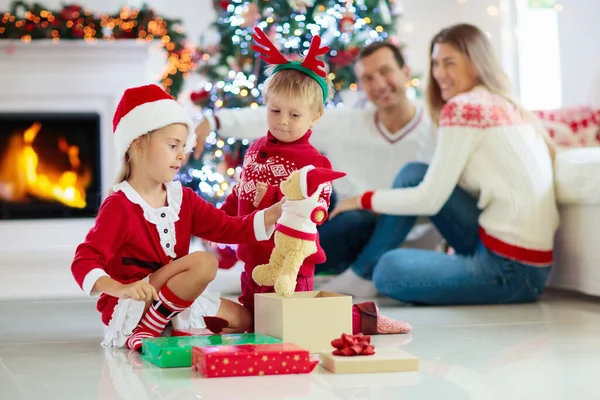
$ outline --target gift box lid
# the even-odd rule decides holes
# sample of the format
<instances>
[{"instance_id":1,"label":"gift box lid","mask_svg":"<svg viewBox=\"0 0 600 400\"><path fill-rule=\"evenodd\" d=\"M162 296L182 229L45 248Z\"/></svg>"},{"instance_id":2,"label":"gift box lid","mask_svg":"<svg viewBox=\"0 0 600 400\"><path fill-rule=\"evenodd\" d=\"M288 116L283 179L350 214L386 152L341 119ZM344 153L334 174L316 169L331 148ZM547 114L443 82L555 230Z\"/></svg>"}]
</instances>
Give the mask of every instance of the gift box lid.
<instances>
[{"instance_id":1,"label":"gift box lid","mask_svg":"<svg viewBox=\"0 0 600 400\"><path fill-rule=\"evenodd\" d=\"M202 353L208 357L214 355L232 354L242 356L277 355L277 356L290 353L297 354L301 354L308 359L310 355L309 351L294 344L290 343L279 343L277 344L247 344L223 346L216 346L194 347L194 350Z\"/></svg>"},{"instance_id":2,"label":"gift box lid","mask_svg":"<svg viewBox=\"0 0 600 400\"><path fill-rule=\"evenodd\" d=\"M191 364L191 348L205 346L219 346L251 344L274 343L281 343L281 340L264 334L253 333L251 334L232 334L201 336L190 336L164 337L144 339L142 341L143 358L153 363L162 367L189 367Z\"/></svg>"}]
</instances>

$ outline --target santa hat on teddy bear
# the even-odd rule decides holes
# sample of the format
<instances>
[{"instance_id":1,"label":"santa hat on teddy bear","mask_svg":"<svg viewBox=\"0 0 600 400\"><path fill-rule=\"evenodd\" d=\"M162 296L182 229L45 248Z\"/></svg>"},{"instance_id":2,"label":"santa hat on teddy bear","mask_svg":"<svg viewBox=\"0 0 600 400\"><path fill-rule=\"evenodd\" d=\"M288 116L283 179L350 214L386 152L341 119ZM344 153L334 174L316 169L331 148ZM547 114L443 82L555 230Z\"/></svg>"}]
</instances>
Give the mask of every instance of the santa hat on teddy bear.
<instances>
[{"instance_id":1,"label":"santa hat on teddy bear","mask_svg":"<svg viewBox=\"0 0 600 400\"><path fill-rule=\"evenodd\" d=\"M344 177L345 173L325 168L317 168L311 165L309 165L300 169L300 187L303 197L307 199L313 196L318 191L322 190L324 183L332 181Z\"/></svg>"},{"instance_id":2,"label":"santa hat on teddy bear","mask_svg":"<svg viewBox=\"0 0 600 400\"><path fill-rule=\"evenodd\" d=\"M113 118L113 128L115 145L119 158L123 158L134 140L141 136L174 123L180 123L186 125L188 129L185 147L185 151L189 152L193 149L196 139L193 122L184 109L167 93L157 85L151 84L142 86L130 88L125 91L118 105Z\"/></svg>"}]
</instances>

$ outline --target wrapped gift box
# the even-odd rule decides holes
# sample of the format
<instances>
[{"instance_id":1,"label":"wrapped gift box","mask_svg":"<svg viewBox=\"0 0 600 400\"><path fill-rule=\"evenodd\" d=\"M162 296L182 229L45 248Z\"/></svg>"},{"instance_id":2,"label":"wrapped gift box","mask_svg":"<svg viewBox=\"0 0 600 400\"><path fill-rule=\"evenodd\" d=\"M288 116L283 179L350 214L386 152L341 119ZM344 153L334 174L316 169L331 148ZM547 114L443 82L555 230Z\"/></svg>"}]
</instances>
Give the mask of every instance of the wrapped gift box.
<instances>
[{"instance_id":1,"label":"wrapped gift box","mask_svg":"<svg viewBox=\"0 0 600 400\"><path fill-rule=\"evenodd\" d=\"M224 346L192 347L192 367L205 377L222 377L291 374L310 373L320 361L316 360L311 361L309 351L291 343L284 343L280 344L269 344Z\"/></svg>"},{"instance_id":2,"label":"wrapped gift box","mask_svg":"<svg viewBox=\"0 0 600 400\"><path fill-rule=\"evenodd\" d=\"M142 347L143 353L142 358L162 368L187 367L191 366L191 352L192 347L210 346L221 346L251 344L258 344L281 343L280 339L261 334L226 334L222 335L196 336L162 337L142 340Z\"/></svg>"},{"instance_id":3,"label":"wrapped gift box","mask_svg":"<svg viewBox=\"0 0 600 400\"><path fill-rule=\"evenodd\" d=\"M330 352L326 352L320 353L321 364L326 369L337 374L364 373L395 372L419 371L419 358L397 348L376 349L374 355L336 356Z\"/></svg>"},{"instance_id":4,"label":"wrapped gift box","mask_svg":"<svg viewBox=\"0 0 600 400\"><path fill-rule=\"evenodd\" d=\"M281 339L284 343L293 343L314 353L332 349L331 340L345 332L352 332L352 300L351 296L322 291L313 291L311 292L297 292L288 298L280 296L275 293L255 294L255 332L264 334Z\"/></svg>"}]
</instances>

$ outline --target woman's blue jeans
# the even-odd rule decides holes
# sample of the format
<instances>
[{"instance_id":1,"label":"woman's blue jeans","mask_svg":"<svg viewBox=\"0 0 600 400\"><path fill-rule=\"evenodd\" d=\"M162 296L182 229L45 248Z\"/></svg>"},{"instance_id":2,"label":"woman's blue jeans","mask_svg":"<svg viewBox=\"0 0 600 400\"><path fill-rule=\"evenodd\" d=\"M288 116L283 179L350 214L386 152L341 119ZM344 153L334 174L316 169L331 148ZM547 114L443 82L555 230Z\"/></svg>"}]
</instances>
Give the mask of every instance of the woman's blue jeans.
<instances>
[{"instance_id":1,"label":"woman's blue jeans","mask_svg":"<svg viewBox=\"0 0 600 400\"><path fill-rule=\"evenodd\" d=\"M544 290L550 267L532 267L497 255L488 250L479 240L479 211L475 200L465 191L457 186L441 210L429 219L455 251L455 255L425 250L398 248L415 224L417 217L381 215L367 244L351 267L359 276L372 280L380 293L400 301L423 304L485 304L534 302ZM393 186L397 188L413 187L418 185L424 178L428 165L420 163L409 163L398 173Z\"/></svg>"}]
</instances>

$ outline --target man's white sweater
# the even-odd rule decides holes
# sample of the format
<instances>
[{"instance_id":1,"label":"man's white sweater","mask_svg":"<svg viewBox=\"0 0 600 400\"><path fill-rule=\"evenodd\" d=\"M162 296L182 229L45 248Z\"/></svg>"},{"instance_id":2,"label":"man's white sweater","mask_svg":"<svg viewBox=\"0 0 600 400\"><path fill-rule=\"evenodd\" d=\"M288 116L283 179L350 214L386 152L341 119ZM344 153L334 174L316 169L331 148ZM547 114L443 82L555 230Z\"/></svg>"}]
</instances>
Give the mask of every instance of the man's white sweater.
<instances>
[{"instance_id":1,"label":"man's white sweater","mask_svg":"<svg viewBox=\"0 0 600 400\"><path fill-rule=\"evenodd\" d=\"M356 109L344 107L326 109L323 116L312 128L313 132L310 142L330 160L335 170L346 172L347 176L333 183L336 194L340 199L358 195L365 191L391 188L396 175L405 163L415 161L430 162L435 146L435 131L427 114L421 105L417 105L415 117L401 130L391 135L378 120L376 109ZM266 110L263 106L258 108L220 109L216 114L219 126L218 132L221 137L253 140L265 135L267 128Z\"/></svg>"}]
</instances>

